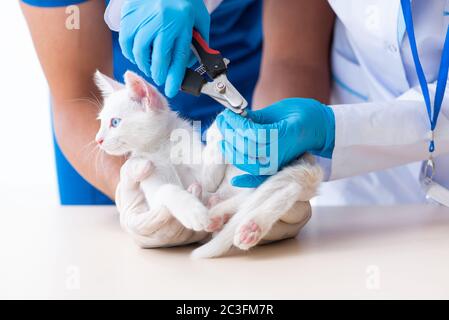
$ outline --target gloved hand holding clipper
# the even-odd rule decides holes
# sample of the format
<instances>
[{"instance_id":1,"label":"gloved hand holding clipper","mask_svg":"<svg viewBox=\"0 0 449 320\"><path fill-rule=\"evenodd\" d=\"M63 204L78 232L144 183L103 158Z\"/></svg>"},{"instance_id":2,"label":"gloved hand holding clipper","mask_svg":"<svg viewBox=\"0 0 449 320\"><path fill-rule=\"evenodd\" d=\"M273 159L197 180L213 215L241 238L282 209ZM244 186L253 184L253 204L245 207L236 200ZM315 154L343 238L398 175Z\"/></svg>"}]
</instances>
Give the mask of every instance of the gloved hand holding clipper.
<instances>
[{"instance_id":1,"label":"gloved hand holding clipper","mask_svg":"<svg viewBox=\"0 0 449 320\"><path fill-rule=\"evenodd\" d=\"M125 57L138 66L147 76L151 76L157 85L165 85L165 94L170 98L175 96L179 90L187 67L193 63L195 58L191 49L192 37L192 32L194 28L199 31L203 38L209 40L210 16L203 0L127 0L122 7L119 38L120 46Z\"/></svg>"},{"instance_id":2,"label":"gloved hand holding clipper","mask_svg":"<svg viewBox=\"0 0 449 320\"><path fill-rule=\"evenodd\" d=\"M306 152L331 159L334 146L335 136L335 117L331 108L313 99L297 98L290 98L278 102L266 108L256 111L249 111L246 118L225 109L217 118L217 124L224 138L222 142L222 151L225 156L226 160L249 174L238 176L231 181L233 185L239 187L256 187L283 167Z\"/></svg>"}]
</instances>

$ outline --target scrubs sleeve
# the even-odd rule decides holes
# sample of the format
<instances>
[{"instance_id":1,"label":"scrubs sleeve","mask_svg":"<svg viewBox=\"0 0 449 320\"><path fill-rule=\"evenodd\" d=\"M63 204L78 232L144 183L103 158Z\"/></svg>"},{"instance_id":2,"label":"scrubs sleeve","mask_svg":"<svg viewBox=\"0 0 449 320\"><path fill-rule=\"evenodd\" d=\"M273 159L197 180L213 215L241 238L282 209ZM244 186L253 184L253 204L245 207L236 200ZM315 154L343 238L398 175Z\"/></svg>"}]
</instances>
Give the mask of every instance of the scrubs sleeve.
<instances>
[{"instance_id":1,"label":"scrubs sleeve","mask_svg":"<svg viewBox=\"0 0 449 320\"><path fill-rule=\"evenodd\" d=\"M58 7L65 6L82 3L82 2L86 2L88 0L21 0L22 2L33 6L42 7Z\"/></svg>"},{"instance_id":2,"label":"scrubs sleeve","mask_svg":"<svg viewBox=\"0 0 449 320\"><path fill-rule=\"evenodd\" d=\"M424 101L419 86L406 92L396 99L388 102L352 104L331 106L335 114L336 125L335 146L330 167L329 180L333 180L386 169L428 159L429 142L431 138L430 125ZM445 94L435 134L435 156L449 153L449 94ZM433 102L436 86L434 82L429 87Z\"/></svg>"}]
</instances>

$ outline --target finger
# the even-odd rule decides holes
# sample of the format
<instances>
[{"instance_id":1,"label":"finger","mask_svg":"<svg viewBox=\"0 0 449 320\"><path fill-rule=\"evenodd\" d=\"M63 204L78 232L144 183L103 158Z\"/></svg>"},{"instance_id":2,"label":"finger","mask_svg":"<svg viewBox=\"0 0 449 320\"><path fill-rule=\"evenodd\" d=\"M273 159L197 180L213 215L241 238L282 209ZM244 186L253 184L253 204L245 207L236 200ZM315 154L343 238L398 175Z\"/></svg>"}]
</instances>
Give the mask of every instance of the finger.
<instances>
[{"instance_id":1,"label":"finger","mask_svg":"<svg viewBox=\"0 0 449 320\"><path fill-rule=\"evenodd\" d=\"M256 124L249 124L246 127L240 127L234 121L235 127L232 126L226 119L224 115L219 115L216 120L217 125L224 139L230 143L235 143L236 147L242 152L245 152L237 145L248 144L248 149L252 150L251 156L256 157L257 155L256 151L260 148L264 156L269 147L268 145L276 138L279 134L276 136L274 131L278 129L273 126L268 126ZM252 120L245 120L250 123ZM237 115L237 117L242 117ZM243 144L241 140L243 140Z\"/></svg>"},{"instance_id":2,"label":"finger","mask_svg":"<svg viewBox=\"0 0 449 320\"><path fill-rule=\"evenodd\" d=\"M185 73L190 53L190 46L192 39L192 30L184 30L176 41L174 47L172 61L168 71L166 84L165 89L165 93L167 97L172 98L177 94L180 89Z\"/></svg>"},{"instance_id":3,"label":"finger","mask_svg":"<svg viewBox=\"0 0 449 320\"><path fill-rule=\"evenodd\" d=\"M258 175L260 170L260 164L258 159L252 158L238 151L230 144L225 141L221 141L220 145L221 151L225 159L227 164L231 164L243 171L250 173L254 175Z\"/></svg>"},{"instance_id":4,"label":"finger","mask_svg":"<svg viewBox=\"0 0 449 320\"><path fill-rule=\"evenodd\" d=\"M263 125L268 124L275 123L279 121L280 113L278 110L272 110L277 107L275 106L277 105L272 105L265 108L256 111L248 110L247 114L247 118L251 119L254 122Z\"/></svg>"},{"instance_id":5,"label":"finger","mask_svg":"<svg viewBox=\"0 0 449 320\"><path fill-rule=\"evenodd\" d=\"M217 118L217 120L221 122L223 121L227 123L232 129L238 129L236 128L245 129L254 129L263 128L263 126L251 120L251 119L238 114L228 109L225 109Z\"/></svg>"},{"instance_id":6,"label":"finger","mask_svg":"<svg viewBox=\"0 0 449 320\"><path fill-rule=\"evenodd\" d=\"M277 154L264 156L261 152L255 157L251 156L248 151L246 147L242 151L233 144L226 141L222 141L220 146L223 154L225 158L226 162L233 165L241 170L245 171L254 175L272 175L278 172L279 166L279 160Z\"/></svg>"},{"instance_id":7,"label":"finger","mask_svg":"<svg viewBox=\"0 0 449 320\"><path fill-rule=\"evenodd\" d=\"M316 100L311 99L307 98L289 98L277 102L260 110L248 112L248 117L257 123L262 124L270 124L278 122L278 123L293 116L299 116L297 112L300 109L305 107L308 108L313 107L317 104Z\"/></svg>"},{"instance_id":8,"label":"finger","mask_svg":"<svg viewBox=\"0 0 449 320\"><path fill-rule=\"evenodd\" d=\"M224 140L235 148L240 153L248 155L249 158L257 159L264 164L270 156L271 146L272 143L278 143L277 139L273 139L269 132L265 130L257 130L257 131L249 129L245 130L239 129L233 129L225 122L218 124L222 131L222 136Z\"/></svg>"},{"instance_id":9,"label":"finger","mask_svg":"<svg viewBox=\"0 0 449 320\"><path fill-rule=\"evenodd\" d=\"M269 136L267 134L273 130L278 130L278 122L272 123L262 124L254 122L251 118L245 117L235 113L228 109L227 109L218 116L216 120L218 127L223 129L222 135L226 129L239 130L240 134L249 139L250 140L257 141L259 134L261 138L263 135ZM225 125L226 122L227 128Z\"/></svg>"},{"instance_id":10,"label":"finger","mask_svg":"<svg viewBox=\"0 0 449 320\"><path fill-rule=\"evenodd\" d=\"M134 16L136 11L138 10L138 4L134 1L125 1L121 9L120 24L119 41L120 47L124 56L130 61L135 64L136 62L133 55L134 39L136 35L139 25L136 25Z\"/></svg>"},{"instance_id":11,"label":"finger","mask_svg":"<svg viewBox=\"0 0 449 320\"><path fill-rule=\"evenodd\" d=\"M119 33L119 43L122 53L125 57L127 59L130 61L135 64L134 56L132 51L133 49L134 39L134 35L132 34L122 27L122 28Z\"/></svg>"},{"instance_id":12,"label":"finger","mask_svg":"<svg viewBox=\"0 0 449 320\"><path fill-rule=\"evenodd\" d=\"M256 141L257 133L257 129L252 121L246 119L239 115L235 115L231 110L226 110L217 116L216 121L217 126L225 140L231 142L234 140L237 135L243 138L247 135L248 139Z\"/></svg>"},{"instance_id":13,"label":"finger","mask_svg":"<svg viewBox=\"0 0 449 320\"><path fill-rule=\"evenodd\" d=\"M172 60L172 56L175 37L176 39L178 34L174 34L171 30L166 30L158 33L153 43L153 47L151 69L151 73L152 77L156 84L160 86L164 84L166 80L167 75L169 66Z\"/></svg>"},{"instance_id":14,"label":"finger","mask_svg":"<svg viewBox=\"0 0 449 320\"><path fill-rule=\"evenodd\" d=\"M257 133L253 130L247 130L237 129L235 130L225 130L226 134L223 135L223 139L234 146L234 147L238 152L246 154L252 158L264 158L270 156L270 142L272 141L267 141L267 133L263 130L257 130Z\"/></svg>"},{"instance_id":15,"label":"finger","mask_svg":"<svg viewBox=\"0 0 449 320\"><path fill-rule=\"evenodd\" d=\"M249 140L246 141L247 146L245 150L245 151L249 157L256 158L260 160L261 162L261 159L265 159L270 156L270 144L259 143ZM238 143L236 146L239 151L242 152L241 146Z\"/></svg>"},{"instance_id":16,"label":"finger","mask_svg":"<svg viewBox=\"0 0 449 320\"><path fill-rule=\"evenodd\" d=\"M187 66L191 68L192 67L198 62L198 60L196 56L193 52L194 51L190 50L189 55L188 63Z\"/></svg>"},{"instance_id":17,"label":"finger","mask_svg":"<svg viewBox=\"0 0 449 320\"><path fill-rule=\"evenodd\" d=\"M237 176L231 179L231 184L236 187L245 188L256 188L268 179L271 176L256 176L248 174Z\"/></svg>"},{"instance_id":18,"label":"finger","mask_svg":"<svg viewBox=\"0 0 449 320\"><path fill-rule=\"evenodd\" d=\"M206 6L202 3L201 5L195 7L197 17L201 17L201 19L196 19L194 27L198 30L201 35L206 42L209 42L210 24L212 23L210 22L211 18Z\"/></svg>"},{"instance_id":19,"label":"finger","mask_svg":"<svg viewBox=\"0 0 449 320\"><path fill-rule=\"evenodd\" d=\"M150 73L151 61L152 45L154 38L154 34L150 31L153 30L151 25L148 25L143 28L139 30L134 40L133 50L133 55L135 62L139 68L148 78L152 74Z\"/></svg>"}]
</instances>

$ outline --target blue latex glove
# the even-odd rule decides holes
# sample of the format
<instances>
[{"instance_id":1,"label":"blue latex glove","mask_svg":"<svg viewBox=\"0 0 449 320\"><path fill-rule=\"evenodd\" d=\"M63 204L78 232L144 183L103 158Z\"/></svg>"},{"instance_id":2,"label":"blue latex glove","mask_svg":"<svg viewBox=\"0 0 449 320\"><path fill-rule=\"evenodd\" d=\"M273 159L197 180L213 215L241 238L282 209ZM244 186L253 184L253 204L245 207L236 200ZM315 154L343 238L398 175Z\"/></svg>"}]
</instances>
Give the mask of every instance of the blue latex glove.
<instances>
[{"instance_id":1,"label":"blue latex glove","mask_svg":"<svg viewBox=\"0 0 449 320\"><path fill-rule=\"evenodd\" d=\"M231 183L238 187L257 187L270 176L295 159L307 152L323 157L331 158L334 146L335 136L335 117L331 108L313 99L292 98L280 101L264 109L256 111L249 111L246 118L236 114L229 110L225 110L217 118L216 122L224 138L221 147L226 160L242 170L249 173L234 178Z\"/></svg>"},{"instance_id":2,"label":"blue latex glove","mask_svg":"<svg viewBox=\"0 0 449 320\"><path fill-rule=\"evenodd\" d=\"M165 94L171 98L175 96L179 90L187 67L195 61L191 46L193 28L197 29L205 40L209 40L210 16L202 0L127 0L122 7L119 41L124 56L139 67L139 69L147 75L152 77L156 84L160 86L165 84Z\"/></svg>"}]
</instances>

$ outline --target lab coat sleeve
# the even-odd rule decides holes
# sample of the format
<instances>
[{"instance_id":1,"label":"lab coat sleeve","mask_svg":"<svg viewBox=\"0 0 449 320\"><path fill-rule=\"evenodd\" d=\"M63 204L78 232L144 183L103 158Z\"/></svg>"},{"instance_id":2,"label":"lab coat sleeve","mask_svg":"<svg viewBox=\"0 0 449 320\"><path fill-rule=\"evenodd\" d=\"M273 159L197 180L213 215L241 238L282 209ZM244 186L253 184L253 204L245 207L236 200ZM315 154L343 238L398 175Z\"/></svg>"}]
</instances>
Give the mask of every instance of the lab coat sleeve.
<instances>
[{"instance_id":1,"label":"lab coat sleeve","mask_svg":"<svg viewBox=\"0 0 449 320\"><path fill-rule=\"evenodd\" d=\"M331 163L327 162L323 159L319 159L318 163L325 163L328 168L328 179L333 180L385 169L427 159L430 137L431 139L430 125L421 90L417 87L408 91L396 99L388 102L377 102L331 106L334 112L336 122L335 145ZM444 99L435 134L435 156L449 153L449 94L446 94ZM436 83L429 84L432 100L435 93Z\"/></svg>"}]
</instances>

